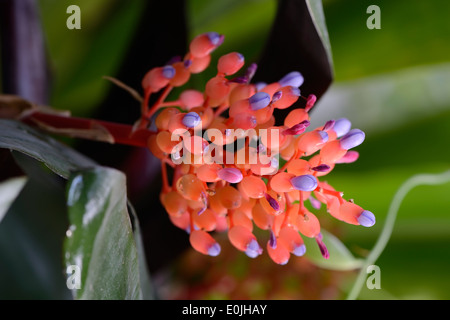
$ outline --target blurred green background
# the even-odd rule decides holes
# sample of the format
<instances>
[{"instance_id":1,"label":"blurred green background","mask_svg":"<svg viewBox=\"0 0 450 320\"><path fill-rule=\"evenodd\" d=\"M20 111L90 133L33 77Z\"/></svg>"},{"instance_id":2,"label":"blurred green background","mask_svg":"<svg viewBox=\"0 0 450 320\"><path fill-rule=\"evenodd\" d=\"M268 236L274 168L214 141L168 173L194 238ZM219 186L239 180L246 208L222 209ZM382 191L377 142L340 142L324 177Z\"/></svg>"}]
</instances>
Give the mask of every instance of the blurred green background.
<instances>
[{"instance_id":1,"label":"blurred green background","mask_svg":"<svg viewBox=\"0 0 450 320\"><path fill-rule=\"evenodd\" d=\"M448 18L450 2L446 0L420 1L393 0L377 1L324 0L323 3L334 60L335 80L331 88L315 108L312 114L313 124L320 124L330 118L347 117L358 127L366 132L366 141L359 148L360 158L355 164L338 166L327 179L336 189L344 191L347 199L353 198L357 203L376 214L377 222L375 227L368 229L339 224L338 235L356 256L365 256L372 247L383 226L384 219L395 192L406 179L417 173L436 173L450 169L450 24ZM55 108L71 110L75 116L91 115L111 87L101 76L105 75L115 76L135 28L145 0L122 1L118 0L77 0L82 12L82 30L68 30L65 25L67 6L74 3L66 0L39 0L49 53L49 60L54 79L51 104ZM386 249L377 262L381 269L381 290L362 289L360 299L450 299L450 211L450 182L444 185L418 187L408 194L401 207L392 237ZM190 0L186 10L190 38L201 32L216 31L226 35L226 41L214 57L228 51L239 51L245 55L247 61L256 61L265 44L276 9L276 0L230 0L226 1ZM203 298L226 298L228 291L219 286L209 289L207 282L212 281L208 274L198 275L192 281L192 274L180 272L160 277L161 287L177 288L178 292L187 292L195 286L202 286L201 294L180 296ZM295 272L287 272L274 298L298 297L287 293L308 288L295 281L306 277L300 273L310 267L291 261L289 265L300 265ZM366 27L367 7L376 3L381 9L381 30L370 30ZM322 298L333 297L344 298L356 273L344 274L344 280L334 283L340 287L335 295L317 295ZM246 274L250 262L230 253L231 274ZM251 284L249 297L264 298L264 282ZM207 75L192 78L191 86L199 86ZM259 275L262 279L283 268L277 267ZM134 102L130 97L130 105L123 108L136 108ZM332 278L327 272L318 271L323 277ZM224 275L218 282L228 283ZM194 259L184 257L195 266Z\"/></svg>"}]
</instances>

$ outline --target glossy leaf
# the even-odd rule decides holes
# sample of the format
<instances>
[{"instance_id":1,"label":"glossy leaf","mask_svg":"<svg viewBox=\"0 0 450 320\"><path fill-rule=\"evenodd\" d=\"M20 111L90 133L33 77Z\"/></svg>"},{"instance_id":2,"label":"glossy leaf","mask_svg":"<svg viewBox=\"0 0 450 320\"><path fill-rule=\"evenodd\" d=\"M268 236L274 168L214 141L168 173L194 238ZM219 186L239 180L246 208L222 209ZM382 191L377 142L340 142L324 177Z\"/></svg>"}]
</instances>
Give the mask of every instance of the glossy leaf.
<instances>
[{"instance_id":1,"label":"glossy leaf","mask_svg":"<svg viewBox=\"0 0 450 320\"><path fill-rule=\"evenodd\" d=\"M23 188L27 181L27 177L18 177L12 178L7 180L0 183L0 223L11 205Z\"/></svg>"},{"instance_id":2,"label":"glossy leaf","mask_svg":"<svg viewBox=\"0 0 450 320\"><path fill-rule=\"evenodd\" d=\"M314 264L325 269L342 271L358 269L362 266L362 259L356 259L342 242L335 236L323 229L322 228L323 241L327 247L330 255L329 259L323 258L315 239L303 237L307 250L305 256Z\"/></svg>"},{"instance_id":3,"label":"glossy leaf","mask_svg":"<svg viewBox=\"0 0 450 320\"><path fill-rule=\"evenodd\" d=\"M325 49L329 64L332 68L333 64L331 48L329 39L328 32L325 20L325 17L323 9L321 0L305 0L307 6L313 22L317 32L320 38Z\"/></svg>"},{"instance_id":4,"label":"glossy leaf","mask_svg":"<svg viewBox=\"0 0 450 320\"><path fill-rule=\"evenodd\" d=\"M320 98L325 92L331 83L333 76L330 47L327 38L327 33L320 0L309 1L281 0L279 4L274 24L264 52L261 59L256 77L258 81L276 81L289 72L295 70L299 71L303 74L305 81L301 88L302 95L314 94ZM281 118L286 115L280 112Z\"/></svg>"},{"instance_id":5,"label":"glossy leaf","mask_svg":"<svg viewBox=\"0 0 450 320\"><path fill-rule=\"evenodd\" d=\"M125 189L125 175L113 169L97 167L97 168L73 174L69 179L67 191L67 201L70 225L65 246L65 257L66 265L77 265L81 271L81 288L72 292L77 299L143 299L140 282L139 261L136 243L134 238L130 219L127 210L127 203Z\"/></svg>"},{"instance_id":6,"label":"glossy leaf","mask_svg":"<svg viewBox=\"0 0 450 320\"><path fill-rule=\"evenodd\" d=\"M96 166L95 162L87 158L70 148L42 133L22 123L11 120L0 119L0 148L4 148L18 151L44 163L48 167L57 174L65 178L69 177L71 171L79 170L83 168L91 168Z\"/></svg>"},{"instance_id":7,"label":"glossy leaf","mask_svg":"<svg viewBox=\"0 0 450 320\"><path fill-rule=\"evenodd\" d=\"M25 164L28 180L0 223L0 299L71 299L70 291L66 288L65 273L62 258L63 239L68 223L64 198L64 187L61 179L45 170L35 161L26 156L19 154L14 156L19 161L21 166Z\"/></svg>"}]
</instances>

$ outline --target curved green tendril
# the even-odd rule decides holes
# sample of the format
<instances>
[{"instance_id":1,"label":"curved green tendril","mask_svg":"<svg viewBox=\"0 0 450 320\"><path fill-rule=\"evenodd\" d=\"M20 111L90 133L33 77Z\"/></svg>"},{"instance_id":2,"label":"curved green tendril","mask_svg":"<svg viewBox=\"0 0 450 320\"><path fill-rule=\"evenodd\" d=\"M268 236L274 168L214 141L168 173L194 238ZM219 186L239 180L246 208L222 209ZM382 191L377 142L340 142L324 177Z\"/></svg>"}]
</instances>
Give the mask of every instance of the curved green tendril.
<instances>
[{"instance_id":1,"label":"curved green tendril","mask_svg":"<svg viewBox=\"0 0 450 320\"><path fill-rule=\"evenodd\" d=\"M374 247L364 262L356 280L346 300L355 300L358 296L363 286L366 279L367 273L366 274L367 267L374 264L382 253L388 242L392 233L398 211L403 200L410 191L414 188L421 185L438 185L450 182L450 170L437 174L422 174L414 175L403 183L395 194L390 206L388 212L382 231Z\"/></svg>"}]
</instances>

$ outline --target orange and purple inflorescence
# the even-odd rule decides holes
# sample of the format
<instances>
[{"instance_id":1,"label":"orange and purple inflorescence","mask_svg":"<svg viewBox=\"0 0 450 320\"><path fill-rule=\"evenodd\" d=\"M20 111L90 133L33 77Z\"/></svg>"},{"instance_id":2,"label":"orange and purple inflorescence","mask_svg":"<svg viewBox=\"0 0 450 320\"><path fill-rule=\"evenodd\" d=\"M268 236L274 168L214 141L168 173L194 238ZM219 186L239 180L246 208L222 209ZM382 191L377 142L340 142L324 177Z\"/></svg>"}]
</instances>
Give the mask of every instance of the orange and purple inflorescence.
<instances>
[{"instance_id":1,"label":"orange and purple inflorescence","mask_svg":"<svg viewBox=\"0 0 450 320\"><path fill-rule=\"evenodd\" d=\"M189 53L182 59L174 59L170 64L150 70L141 81L145 92L145 107L151 94L164 90L155 106L149 110L143 109L144 124L157 110L162 109L155 119L157 134L149 139L149 147L153 154L162 160L163 186L160 198L172 222L178 227L187 231L193 248L201 253L212 256L220 254L221 248L210 232L227 232L230 243L253 259L264 251L254 233L254 226L268 231L267 251L272 260L279 264L287 264L291 254L301 257L307 251L301 236L315 238L323 256L328 259L329 253L321 235L319 219L304 205L307 200L315 211L323 204L334 218L351 224L372 227L375 223L375 216L352 201L345 200L342 194L320 178L330 173L336 164L355 162L359 156L358 152L350 150L364 142L365 135L363 131L351 128L351 122L344 118L332 120L313 130L307 130L310 124L309 112L316 101L316 96L301 97L300 88L304 79L298 71L291 72L277 82L267 84L250 82L258 67L252 63L242 76L232 78L245 64L244 56L236 52L226 54L218 60L217 75L208 81L203 92L188 89L182 92L176 101L164 101L171 89L185 84L193 73L199 73L207 68L211 59L211 53L225 40L222 35L212 32L197 36L191 41ZM305 99L307 107L292 110L284 120L284 125L275 126L274 109L287 109L300 98ZM172 183L170 185L166 165L173 167ZM239 152L232 152L237 144Z\"/></svg>"}]
</instances>

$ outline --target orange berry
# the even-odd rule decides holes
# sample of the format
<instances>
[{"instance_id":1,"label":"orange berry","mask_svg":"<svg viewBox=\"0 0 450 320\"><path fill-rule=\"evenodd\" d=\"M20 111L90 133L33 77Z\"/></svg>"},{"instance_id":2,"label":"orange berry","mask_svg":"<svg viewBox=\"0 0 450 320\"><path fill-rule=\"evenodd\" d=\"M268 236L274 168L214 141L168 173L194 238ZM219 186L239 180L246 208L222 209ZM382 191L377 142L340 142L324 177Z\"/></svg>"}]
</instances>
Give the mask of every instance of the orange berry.
<instances>
[{"instance_id":1,"label":"orange berry","mask_svg":"<svg viewBox=\"0 0 450 320\"><path fill-rule=\"evenodd\" d=\"M277 92L280 88L280 87L279 83L272 83L267 85L260 90L258 91L267 93L271 98L273 96L275 92Z\"/></svg>"},{"instance_id":2,"label":"orange berry","mask_svg":"<svg viewBox=\"0 0 450 320\"><path fill-rule=\"evenodd\" d=\"M187 151L192 154L195 155L200 155L207 151L209 144L204 138L194 135L196 136L190 136L183 139L184 145Z\"/></svg>"},{"instance_id":3,"label":"orange berry","mask_svg":"<svg viewBox=\"0 0 450 320\"><path fill-rule=\"evenodd\" d=\"M184 113L177 113L179 114L175 114L169 121L167 129L170 133L176 132L181 135L182 134L188 130L184 123L183 124L183 120L186 114Z\"/></svg>"},{"instance_id":4,"label":"orange berry","mask_svg":"<svg viewBox=\"0 0 450 320\"><path fill-rule=\"evenodd\" d=\"M304 209L298 216L296 225L299 231L304 235L308 237L313 238L317 236L320 232L320 225L319 221L315 215L308 211L309 210Z\"/></svg>"},{"instance_id":5,"label":"orange berry","mask_svg":"<svg viewBox=\"0 0 450 320\"><path fill-rule=\"evenodd\" d=\"M250 198L246 198L242 191L241 194L242 195L243 195L241 203L241 206L239 207L239 211L241 211L247 215L247 217L251 219L252 217L252 210L256 203L256 199ZM239 187L241 185L238 185L238 189Z\"/></svg>"},{"instance_id":6,"label":"orange berry","mask_svg":"<svg viewBox=\"0 0 450 320\"><path fill-rule=\"evenodd\" d=\"M218 72L227 75L231 75L235 73L241 69L244 64L245 60L243 55L239 53L235 52L231 52L231 53L224 55L218 59Z\"/></svg>"},{"instance_id":7,"label":"orange berry","mask_svg":"<svg viewBox=\"0 0 450 320\"><path fill-rule=\"evenodd\" d=\"M256 127L257 123L256 117L249 113L239 113L234 116L233 121L233 126L238 129L242 129L244 130L251 129Z\"/></svg>"},{"instance_id":8,"label":"orange berry","mask_svg":"<svg viewBox=\"0 0 450 320\"><path fill-rule=\"evenodd\" d=\"M235 226L239 225L244 227L248 229L251 232L253 229L253 223L251 219L243 212L239 209L235 211L234 211L231 216L233 225Z\"/></svg>"},{"instance_id":9,"label":"orange berry","mask_svg":"<svg viewBox=\"0 0 450 320\"><path fill-rule=\"evenodd\" d=\"M214 163L212 164L206 164L202 165L198 168L197 169L196 174L198 178L202 181L207 182L215 182L221 179L218 176L218 171L222 169L222 166L218 164Z\"/></svg>"},{"instance_id":10,"label":"orange berry","mask_svg":"<svg viewBox=\"0 0 450 320\"><path fill-rule=\"evenodd\" d=\"M243 226L238 225L233 227L229 230L228 235L229 239L233 246L234 246L239 250L245 252L250 258L255 258L262 253L262 249L259 245L257 241L255 236L248 229Z\"/></svg>"},{"instance_id":11,"label":"orange berry","mask_svg":"<svg viewBox=\"0 0 450 320\"><path fill-rule=\"evenodd\" d=\"M303 109L295 109L291 111L290 111L284 121L284 125L289 128L302 122L306 120L310 120L310 118L307 112Z\"/></svg>"},{"instance_id":12,"label":"orange berry","mask_svg":"<svg viewBox=\"0 0 450 320\"><path fill-rule=\"evenodd\" d=\"M249 101L248 99L242 99L244 100L239 100L230 105L229 112L229 116L233 118L237 115L243 113L251 114L252 115L254 114L250 108Z\"/></svg>"},{"instance_id":13,"label":"orange berry","mask_svg":"<svg viewBox=\"0 0 450 320\"><path fill-rule=\"evenodd\" d=\"M203 213L199 214L198 215L198 210L192 214L194 223L201 229L205 230L206 231L214 231L216 227L217 223L216 214L215 216L214 212L209 209L206 209Z\"/></svg>"},{"instance_id":14,"label":"orange berry","mask_svg":"<svg viewBox=\"0 0 450 320\"><path fill-rule=\"evenodd\" d=\"M178 109L174 108L164 108L158 115L155 120L155 124L158 129L161 130L167 130L169 125L170 120L177 114L181 113Z\"/></svg>"},{"instance_id":15,"label":"orange berry","mask_svg":"<svg viewBox=\"0 0 450 320\"><path fill-rule=\"evenodd\" d=\"M214 239L210 234L202 230L192 230L189 239L192 246L195 250L206 255L215 256L219 255L221 250L220 246Z\"/></svg>"},{"instance_id":16,"label":"orange berry","mask_svg":"<svg viewBox=\"0 0 450 320\"><path fill-rule=\"evenodd\" d=\"M278 193L289 192L293 190L294 189L290 180L294 177L295 177L295 175L291 173L281 172L271 177L270 181L270 185L271 189Z\"/></svg>"},{"instance_id":17,"label":"orange berry","mask_svg":"<svg viewBox=\"0 0 450 320\"><path fill-rule=\"evenodd\" d=\"M247 99L251 96L255 94L255 89L253 85L239 84L238 83L231 91L229 97L229 101L230 105L237 101Z\"/></svg>"},{"instance_id":18,"label":"orange berry","mask_svg":"<svg viewBox=\"0 0 450 320\"><path fill-rule=\"evenodd\" d=\"M147 143L148 147L152 154L156 157L160 159L165 159L166 157L166 155L162 149L158 146L157 139L157 135L153 134L148 138Z\"/></svg>"},{"instance_id":19,"label":"orange berry","mask_svg":"<svg viewBox=\"0 0 450 320\"><path fill-rule=\"evenodd\" d=\"M285 247L292 253L297 256L303 256L306 251L306 248L302 239L298 231L294 230L291 226L286 226L282 228L281 229L279 233L278 243L280 243Z\"/></svg>"},{"instance_id":20,"label":"orange berry","mask_svg":"<svg viewBox=\"0 0 450 320\"><path fill-rule=\"evenodd\" d=\"M190 77L190 73L186 67L185 66L184 62L180 61L181 62L177 62L172 65L175 70L175 76L169 80L169 84L175 87L178 87L183 85L188 81Z\"/></svg>"},{"instance_id":21,"label":"orange berry","mask_svg":"<svg viewBox=\"0 0 450 320\"><path fill-rule=\"evenodd\" d=\"M205 95L209 98L208 102L210 106L217 106L224 102L227 98L230 91L230 87L227 79L221 76L217 76L210 79L207 83L205 89Z\"/></svg>"},{"instance_id":22,"label":"orange berry","mask_svg":"<svg viewBox=\"0 0 450 320\"><path fill-rule=\"evenodd\" d=\"M173 150L173 148L180 142L178 141L172 141L171 138L172 134L167 131L161 131L157 134L156 139L156 141L159 148L165 153L170 154Z\"/></svg>"},{"instance_id":23,"label":"orange berry","mask_svg":"<svg viewBox=\"0 0 450 320\"><path fill-rule=\"evenodd\" d=\"M181 216L187 209L187 202L178 192L174 191L171 191L166 194L162 194L162 203L168 214L172 216L177 217Z\"/></svg>"},{"instance_id":24,"label":"orange berry","mask_svg":"<svg viewBox=\"0 0 450 320\"><path fill-rule=\"evenodd\" d=\"M254 222L259 229L265 230L269 229L273 223L274 219L274 215L269 215L262 206L260 202L261 201L258 201L253 208L252 213L252 217Z\"/></svg>"},{"instance_id":25,"label":"orange berry","mask_svg":"<svg viewBox=\"0 0 450 320\"><path fill-rule=\"evenodd\" d=\"M241 203L242 197L239 191L236 189L230 186L226 186L217 190L216 189L216 194L218 197L222 206L228 209L235 209L240 207Z\"/></svg>"},{"instance_id":26,"label":"orange berry","mask_svg":"<svg viewBox=\"0 0 450 320\"><path fill-rule=\"evenodd\" d=\"M265 197L259 199L259 201L264 209L268 214L276 216L280 214L285 211L285 198L283 194L279 194L272 190L271 190L266 193Z\"/></svg>"},{"instance_id":27,"label":"orange berry","mask_svg":"<svg viewBox=\"0 0 450 320\"><path fill-rule=\"evenodd\" d=\"M253 175L249 175L249 176L244 177L240 184L241 187L244 193L250 198L254 198L256 199L264 197L265 193L267 192L267 188L266 185L263 180L259 177Z\"/></svg>"},{"instance_id":28,"label":"orange berry","mask_svg":"<svg viewBox=\"0 0 450 320\"><path fill-rule=\"evenodd\" d=\"M274 108L281 109L285 109L289 107L293 104L299 99L300 95L300 91L298 88L290 86L285 86L287 87L283 87L278 91L276 92L281 92L281 97L273 103Z\"/></svg>"},{"instance_id":29,"label":"orange berry","mask_svg":"<svg viewBox=\"0 0 450 320\"><path fill-rule=\"evenodd\" d=\"M203 57L209 54L219 46L223 42L224 36L215 32L210 32L196 36L191 42L190 45L190 53L195 57Z\"/></svg>"},{"instance_id":30,"label":"orange berry","mask_svg":"<svg viewBox=\"0 0 450 320\"><path fill-rule=\"evenodd\" d=\"M203 94L199 91L195 90L184 90L180 95L179 99L181 103L182 106L187 110L189 110L195 107L197 107L202 106L204 102L204 98Z\"/></svg>"},{"instance_id":31,"label":"orange berry","mask_svg":"<svg viewBox=\"0 0 450 320\"><path fill-rule=\"evenodd\" d=\"M154 68L148 72L144 77L142 81L142 86L146 92L148 91L152 92L156 92L168 85L170 80L174 77L176 72L174 67L170 66L160 67Z\"/></svg>"},{"instance_id":32,"label":"orange berry","mask_svg":"<svg viewBox=\"0 0 450 320\"><path fill-rule=\"evenodd\" d=\"M287 167L287 172L293 174L297 176L303 175L311 173L310 169L310 165L308 161L301 159L295 159L290 162Z\"/></svg>"},{"instance_id":33,"label":"orange berry","mask_svg":"<svg viewBox=\"0 0 450 320\"><path fill-rule=\"evenodd\" d=\"M218 195L217 194L217 190L216 193L214 196L210 196L208 197L209 203L209 208L219 215L225 215L227 212L227 208L223 206Z\"/></svg>"},{"instance_id":34,"label":"orange berry","mask_svg":"<svg viewBox=\"0 0 450 320\"><path fill-rule=\"evenodd\" d=\"M314 174L318 177L326 175L331 172L334 168L334 163L326 164L323 160L322 156L323 155L319 154L314 156L308 161L312 171L316 173Z\"/></svg>"},{"instance_id":35,"label":"orange berry","mask_svg":"<svg viewBox=\"0 0 450 320\"><path fill-rule=\"evenodd\" d=\"M204 185L196 176L192 174L188 174L183 176L179 178L176 184L176 187L179 193L185 198L189 200L201 201L205 194Z\"/></svg>"},{"instance_id":36,"label":"orange berry","mask_svg":"<svg viewBox=\"0 0 450 320\"><path fill-rule=\"evenodd\" d=\"M320 152L320 155L322 162L330 165L333 164L343 157L347 152L347 150L341 148L339 140L335 140L327 143L323 146Z\"/></svg>"},{"instance_id":37,"label":"orange berry","mask_svg":"<svg viewBox=\"0 0 450 320\"><path fill-rule=\"evenodd\" d=\"M188 66L187 70L188 69L190 73L195 74L199 73L205 70L209 65L211 60L211 56L209 54L202 57L191 57L189 60Z\"/></svg>"},{"instance_id":38,"label":"orange berry","mask_svg":"<svg viewBox=\"0 0 450 320\"><path fill-rule=\"evenodd\" d=\"M188 232L189 232L190 228L190 215L188 211L185 211L181 216L177 216L169 215L169 218L174 225L179 228Z\"/></svg>"},{"instance_id":39,"label":"orange berry","mask_svg":"<svg viewBox=\"0 0 450 320\"><path fill-rule=\"evenodd\" d=\"M282 265L284 265L288 263L290 257L290 253L282 243L277 243L276 247L272 247L268 241L267 246L267 250L270 257L275 263Z\"/></svg>"},{"instance_id":40,"label":"orange berry","mask_svg":"<svg viewBox=\"0 0 450 320\"><path fill-rule=\"evenodd\" d=\"M301 135L298 141L298 149L302 151L306 156L310 155L314 153L318 150L328 141L328 137L327 133L323 131L316 130L314 131L305 133Z\"/></svg>"}]
</instances>

